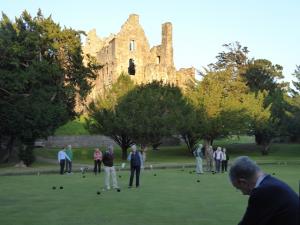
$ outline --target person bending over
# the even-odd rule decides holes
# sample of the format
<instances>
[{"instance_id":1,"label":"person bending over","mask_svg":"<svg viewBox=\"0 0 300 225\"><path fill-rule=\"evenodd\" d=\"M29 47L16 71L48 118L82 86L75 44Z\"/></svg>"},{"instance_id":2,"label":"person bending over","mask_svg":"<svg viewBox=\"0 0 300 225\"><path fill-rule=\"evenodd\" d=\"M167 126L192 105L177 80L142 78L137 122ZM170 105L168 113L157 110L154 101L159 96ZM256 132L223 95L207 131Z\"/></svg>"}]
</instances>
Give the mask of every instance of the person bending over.
<instances>
[{"instance_id":1,"label":"person bending over","mask_svg":"<svg viewBox=\"0 0 300 225\"><path fill-rule=\"evenodd\" d=\"M241 156L234 161L229 172L229 177L233 186L241 191L245 195L249 195L248 204L246 211L239 225L299 225L299 196L284 182L263 172L256 164L256 163L246 156Z\"/></svg>"}]
</instances>

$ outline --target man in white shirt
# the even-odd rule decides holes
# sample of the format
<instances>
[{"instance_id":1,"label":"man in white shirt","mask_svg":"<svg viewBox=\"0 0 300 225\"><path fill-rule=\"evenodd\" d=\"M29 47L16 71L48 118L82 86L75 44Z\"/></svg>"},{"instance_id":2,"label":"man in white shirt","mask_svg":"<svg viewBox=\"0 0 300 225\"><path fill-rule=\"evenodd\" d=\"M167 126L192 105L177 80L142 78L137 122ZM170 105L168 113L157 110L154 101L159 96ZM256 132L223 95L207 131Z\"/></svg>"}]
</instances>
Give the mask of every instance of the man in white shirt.
<instances>
[{"instance_id":1,"label":"man in white shirt","mask_svg":"<svg viewBox=\"0 0 300 225\"><path fill-rule=\"evenodd\" d=\"M61 175L64 174L64 169L66 161L66 159L70 160L70 159L66 153L65 150L65 146L64 149L60 150L58 153L58 161L60 165L60 173Z\"/></svg>"}]
</instances>

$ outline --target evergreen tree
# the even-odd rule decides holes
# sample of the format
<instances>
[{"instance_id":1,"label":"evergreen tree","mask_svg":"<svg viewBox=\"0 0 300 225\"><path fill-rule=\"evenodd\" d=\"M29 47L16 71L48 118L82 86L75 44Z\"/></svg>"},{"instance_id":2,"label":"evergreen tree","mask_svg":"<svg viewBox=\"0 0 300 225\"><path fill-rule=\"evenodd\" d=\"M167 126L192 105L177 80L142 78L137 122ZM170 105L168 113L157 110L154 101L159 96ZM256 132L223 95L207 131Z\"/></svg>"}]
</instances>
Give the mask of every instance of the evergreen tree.
<instances>
[{"instance_id":1,"label":"evergreen tree","mask_svg":"<svg viewBox=\"0 0 300 225\"><path fill-rule=\"evenodd\" d=\"M134 142L142 145L143 146L147 146L159 143L163 137L168 137L178 133L179 127L183 124L191 109L191 108L182 94L179 88L159 82L155 81L148 84L142 84L131 91L120 100L116 108L116 113L117 117L122 118L127 128L126 132Z\"/></svg>"},{"instance_id":2,"label":"evergreen tree","mask_svg":"<svg viewBox=\"0 0 300 225\"><path fill-rule=\"evenodd\" d=\"M2 161L9 161L12 153L14 143L20 143L22 149L26 149L31 148L37 138L46 137L54 132L55 129L76 115L74 108L77 95L84 99L91 87L91 81L95 76L95 70L99 67L91 62L87 66L83 66L80 36L81 32L68 28L62 28L53 21L51 17L45 18L39 9L36 17L32 18L28 12L24 11L20 17L13 22L3 13L0 23L0 96L0 124L1 130L0 139L6 143L6 147L1 146L1 155Z\"/></svg>"},{"instance_id":3,"label":"evergreen tree","mask_svg":"<svg viewBox=\"0 0 300 225\"><path fill-rule=\"evenodd\" d=\"M102 134L110 137L121 147L122 151L122 159L125 160L127 159L127 150L133 143L132 139L129 136L127 129L128 124L126 120L122 117L116 114L116 110L117 104L121 101L122 97L132 90L135 86L128 74L122 73L118 78L116 82L112 86L110 90L107 90L103 96L98 96L97 100L91 103L88 108L88 117L86 118L86 122L88 130L92 133L98 134Z\"/></svg>"}]
</instances>

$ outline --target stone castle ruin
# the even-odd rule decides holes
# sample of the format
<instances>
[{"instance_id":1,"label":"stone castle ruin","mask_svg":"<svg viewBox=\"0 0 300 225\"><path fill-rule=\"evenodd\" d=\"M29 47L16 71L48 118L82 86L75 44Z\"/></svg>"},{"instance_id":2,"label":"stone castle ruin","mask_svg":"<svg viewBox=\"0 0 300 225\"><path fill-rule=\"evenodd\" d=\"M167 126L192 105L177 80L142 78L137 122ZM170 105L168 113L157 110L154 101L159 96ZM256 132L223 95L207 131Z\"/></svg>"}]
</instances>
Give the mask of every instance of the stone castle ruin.
<instances>
[{"instance_id":1,"label":"stone castle ruin","mask_svg":"<svg viewBox=\"0 0 300 225\"><path fill-rule=\"evenodd\" d=\"M84 55L88 54L95 57L98 63L103 66L99 71L95 84L87 100L88 102L94 99L105 90L110 88L112 84L116 81L119 75L123 72L128 73L135 83L139 84L144 83L151 82L155 80L163 81L165 83L170 83L184 89L187 83L192 80L193 82L195 75L195 68L183 68L177 71L174 65L173 58L172 31L172 24L169 22L162 24L162 39L161 44L150 48L148 41L143 29L139 23L139 16L135 14L131 14L127 20L122 26L120 32L103 39L98 37L95 29L88 32L86 42L83 48Z\"/></svg>"}]
</instances>

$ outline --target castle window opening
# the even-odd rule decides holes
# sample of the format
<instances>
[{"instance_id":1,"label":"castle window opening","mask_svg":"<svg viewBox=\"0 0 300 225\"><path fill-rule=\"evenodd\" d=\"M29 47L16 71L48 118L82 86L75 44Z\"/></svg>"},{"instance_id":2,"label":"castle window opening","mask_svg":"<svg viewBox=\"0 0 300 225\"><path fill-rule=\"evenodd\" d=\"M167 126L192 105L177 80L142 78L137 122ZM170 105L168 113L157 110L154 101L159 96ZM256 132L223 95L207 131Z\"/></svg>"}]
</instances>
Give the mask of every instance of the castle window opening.
<instances>
[{"instance_id":1,"label":"castle window opening","mask_svg":"<svg viewBox=\"0 0 300 225\"><path fill-rule=\"evenodd\" d=\"M135 64L133 59L131 59L133 58L129 59L129 63L128 72L129 75L135 75L135 71L136 73L135 68Z\"/></svg>"},{"instance_id":2,"label":"castle window opening","mask_svg":"<svg viewBox=\"0 0 300 225\"><path fill-rule=\"evenodd\" d=\"M156 56L158 57L156 59L158 60L156 60L158 65L159 63L160 65L160 56Z\"/></svg>"},{"instance_id":3,"label":"castle window opening","mask_svg":"<svg viewBox=\"0 0 300 225\"><path fill-rule=\"evenodd\" d=\"M133 40L130 41L129 49L130 51L134 51L135 49L135 41Z\"/></svg>"}]
</instances>

